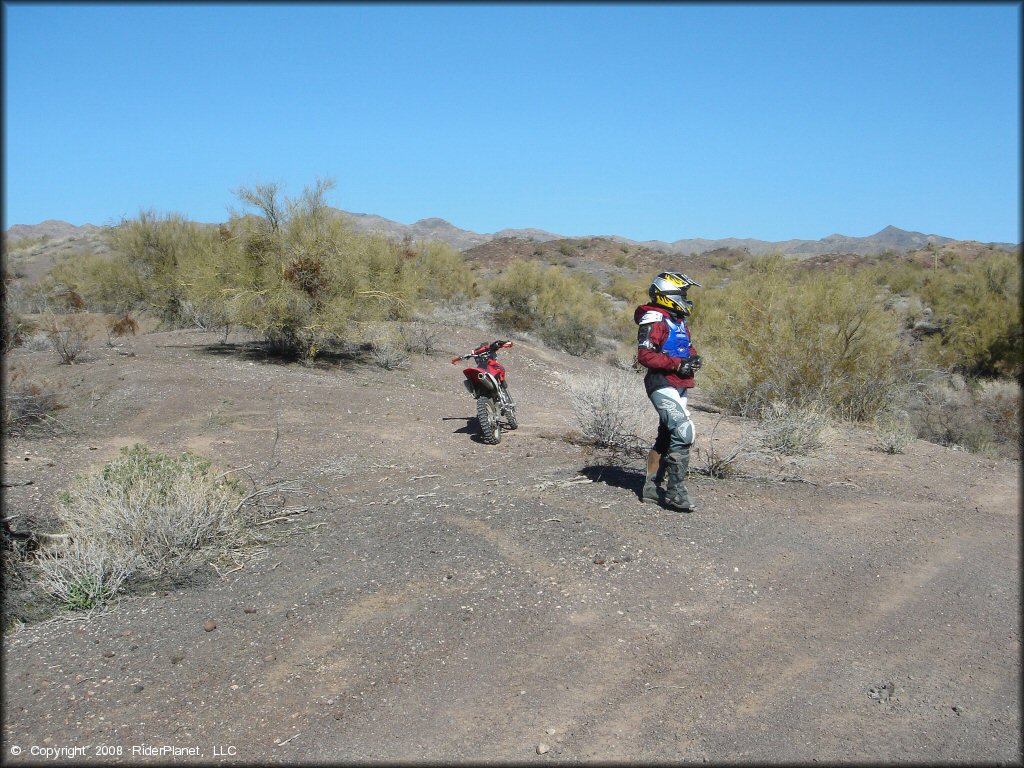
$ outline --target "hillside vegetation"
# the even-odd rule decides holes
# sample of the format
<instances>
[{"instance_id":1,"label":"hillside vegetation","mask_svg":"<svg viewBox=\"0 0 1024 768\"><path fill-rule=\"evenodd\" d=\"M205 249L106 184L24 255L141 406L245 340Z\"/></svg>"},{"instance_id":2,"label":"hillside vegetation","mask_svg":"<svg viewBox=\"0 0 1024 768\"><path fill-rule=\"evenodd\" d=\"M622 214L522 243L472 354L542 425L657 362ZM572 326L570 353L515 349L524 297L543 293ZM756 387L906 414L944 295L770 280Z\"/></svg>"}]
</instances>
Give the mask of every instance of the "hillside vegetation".
<instances>
[{"instance_id":1,"label":"hillside vegetation","mask_svg":"<svg viewBox=\"0 0 1024 768\"><path fill-rule=\"evenodd\" d=\"M650 276L661 269L685 271L704 285L690 294L697 304L691 327L707 365L698 384L726 412L760 418L779 406L872 424L885 433L903 432L980 451L1017 456L1021 342L1019 257L993 247L959 248L954 244L932 245L912 254L833 255L797 260L727 249L677 257L602 237L531 242L523 239L494 240L463 254L440 242L414 242L358 233L324 201L333 182L319 180L293 200L272 184L238 190L239 210L220 226L197 225L178 215L146 211L108 230L102 250L67 253L45 277L26 288L5 272L4 348L44 334L70 358L85 341L74 318L85 311L110 315L108 333L126 332L138 318L154 318L165 326L254 331L271 354L308 363L356 347L377 349L382 364L401 365L410 344L408 323L436 315L472 317L495 332L534 336L553 348L626 366L633 355L633 307L645 301Z\"/></svg>"}]
</instances>

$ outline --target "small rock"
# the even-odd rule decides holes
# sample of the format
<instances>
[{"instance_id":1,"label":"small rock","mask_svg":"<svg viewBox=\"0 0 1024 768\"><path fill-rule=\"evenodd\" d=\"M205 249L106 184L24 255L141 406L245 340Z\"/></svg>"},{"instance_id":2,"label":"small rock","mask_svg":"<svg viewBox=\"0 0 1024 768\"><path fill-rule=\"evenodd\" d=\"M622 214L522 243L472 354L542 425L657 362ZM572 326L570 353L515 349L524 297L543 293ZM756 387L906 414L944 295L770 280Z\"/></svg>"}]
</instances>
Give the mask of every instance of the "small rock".
<instances>
[{"instance_id":1,"label":"small rock","mask_svg":"<svg viewBox=\"0 0 1024 768\"><path fill-rule=\"evenodd\" d=\"M592 563L600 565L605 563L605 559L604 558L600 556L595 556Z\"/></svg>"},{"instance_id":2,"label":"small rock","mask_svg":"<svg viewBox=\"0 0 1024 768\"><path fill-rule=\"evenodd\" d=\"M539 755L547 753L551 748L547 745L542 743L537 745L536 749L536 753Z\"/></svg>"},{"instance_id":3,"label":"small rock","mask_svg":"<svg viewBox=\"0 0 1024 768\"><path fill-rule=\"evenodd\" d=\"M203 626L204 631L211 632L217 628L217 623L211 619L206 621L206 622Z\"/></svg>"},{"instance_id":4,"label":"small rock","mask_svg":"<svg viewBox=\"0 0 1024 768\"><path fill-rule=\"evenodd\" d=\"M139 693L143 691L144 689L144 685L140 684L135 684L132 689L134 693Z\"/></svg>"},{"instance_id":5,"label":"small rock","mask_svg":"<svg viewBox=\"0 0 1024 768\"><path fill-rule=\"evenodd\" d=\"M958 706L954 705L953 707L952 705L952 711L958 716L960 716L962 712L961 708Z\"/></svg>"},{"instance_id":6,"label":"small rock","mask_svg":"<svg viewBox=\"0 0 1024 768\"><path fill-rule=\"evenodd\" d=\"M549 727L545 729L545 733L548 735L552 735L556 733L557 729L553 727Z\"/></svg>"},{"instance_id":7,"label":"small rock","mask_svg":"<svg viewBox=\"0 0 1024 768\"><path fill-rule=\"evenodd\" d=\"M245 609L244 607L244 613L249 614L254 614L257 612L255 608L250 607L246 607Z\"/></svg>"},{"instance_id":8,"label":"small rock","mask_svg":"<svg viewBox=\"0 0 1024 768\"><path fill-rule=\"evenodd\" d=\"M110 650L105 650L102 655L106 658L113 658L115 654L114 651Z\"/></svg>"},{"instance_id":9,"label":"small rock","mask_svg":"<svg viewBox=\"0 0 1024 768\"><path fill-rule=\"evenodd\" d=\"M263 659L264 662L273 662L276 658L275 654L266 655Z\"/></svg>"},{"instance_id":10,"label":"small rock","mask_svg":"<svg viewBox=\"0 0 1024 768\"><path fill-rule=\"evenodd\" d=\"M170 658L172 664L177 664L181 662L185 657L184 653L174 653Z\"/></svg>"}]
</instances>

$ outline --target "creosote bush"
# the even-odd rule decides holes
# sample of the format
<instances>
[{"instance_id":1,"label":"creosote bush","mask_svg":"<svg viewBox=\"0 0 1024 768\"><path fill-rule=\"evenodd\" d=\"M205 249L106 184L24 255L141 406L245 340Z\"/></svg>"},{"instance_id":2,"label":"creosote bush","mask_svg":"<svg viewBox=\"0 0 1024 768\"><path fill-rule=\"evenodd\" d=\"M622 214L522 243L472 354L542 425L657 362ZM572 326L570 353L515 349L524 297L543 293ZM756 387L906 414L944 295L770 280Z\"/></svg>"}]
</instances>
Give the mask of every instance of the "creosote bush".
<instances>
[{"instance_id":1,"label":"creosote bush","mask_svg":"<svg viewBox=\"0 0 1024 768\"><path fill-rule=\"evenodd\" d=\"M142 444L122 449L120 455L93 474L77 478L59 498L59 514L68 543L48 550L36 563L41 573L41 586L69 608L90 607L113 596L134 579L186 574L204 561L211 549L237 547L246 537L246 523L240 509L244 495L238 482L213 475L209 461L188 452L175 456L152 452Z\"/></svg>"}]
</instances>

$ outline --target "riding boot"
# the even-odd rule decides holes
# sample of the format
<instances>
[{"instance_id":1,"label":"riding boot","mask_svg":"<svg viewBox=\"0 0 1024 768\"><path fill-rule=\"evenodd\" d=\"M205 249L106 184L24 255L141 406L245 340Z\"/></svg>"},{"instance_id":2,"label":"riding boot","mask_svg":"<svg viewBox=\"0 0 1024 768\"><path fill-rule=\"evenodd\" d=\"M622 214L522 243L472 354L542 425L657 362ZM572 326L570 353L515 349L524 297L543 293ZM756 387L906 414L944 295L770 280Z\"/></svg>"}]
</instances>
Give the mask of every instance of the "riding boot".
<instances>
[{"instance_id":1,"label":"riding boot","mask_svg":"<svg viewBox=\"0 0 1024 768\"><path fill-rule=\"evenodd\" d=\"M659 488L657 478L658 473L652 473L646 475L641 497L642 503L660 503Z\"/></svg>"},{"instance_id":2,"label":"riding boot","mask_svg":"<svg viewBox=\"0 0 1024 768\"><path fill-rule=\"evenodd\" d=\"M685 485L685 479L689 463L689 447L683 450L668 454L665 458L668 480L664 504L667 508L682 512L693 512L694 506Z\"/></svg>"},{"instance_id":3,"label":"riding boot","mask_svg":"<svg viewBox=\"0 0 1024 768\"><path fill-rule=\"evenodd\" d=\"M664 460L662 459L659 464L654 480L655 484L659 486L663 484L665 477L667 468Z\"/></svg>"}]
</instances>

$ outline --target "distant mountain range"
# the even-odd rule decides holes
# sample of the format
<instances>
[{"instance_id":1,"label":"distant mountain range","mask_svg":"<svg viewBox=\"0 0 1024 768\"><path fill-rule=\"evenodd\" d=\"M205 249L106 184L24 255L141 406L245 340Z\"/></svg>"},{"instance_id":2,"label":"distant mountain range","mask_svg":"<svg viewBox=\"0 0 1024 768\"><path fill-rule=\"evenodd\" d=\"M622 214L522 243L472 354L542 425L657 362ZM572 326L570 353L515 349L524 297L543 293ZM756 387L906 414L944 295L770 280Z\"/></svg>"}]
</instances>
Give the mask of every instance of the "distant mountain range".
<instances>
[{"instance_id":1,"label":"distant mountain range","mask_svg":"<svg viewBox=\"0 0 1024 768\"><path fill-rule=\"evenodd\" d=\"M854 237L836 234L817 240L795 239L780 241L732 238L714 239L682 239L671 242L657 241L638 241L615 235L594 235L588 237L601 237L626 244L677 254L698 254L723 248L746 249L753 255L776 253L798 257L807 257L833 253L865 255L887 251L904 252L923 248L930 244L939 246L956 241L952 238L903 230L890 225L875 234L864 237ZM442 241L461 251L495 240L509 238L543 242L566 239L581 239L537 229L504 229L494 233L479 233L459 228L442 218L428 218L406 225L372 214L348 212L334 209L348 217L355 230L366 233L378 233L395 239L430 240ZM9 241L39 238L59 239L97 232L104 228L88 224L80 227L61 221L50 220L34 225L13 224L5 234ZM1009 243L988 243L994 247L1015 252L1020 245Z\"/></svg>"}]
</instances>

